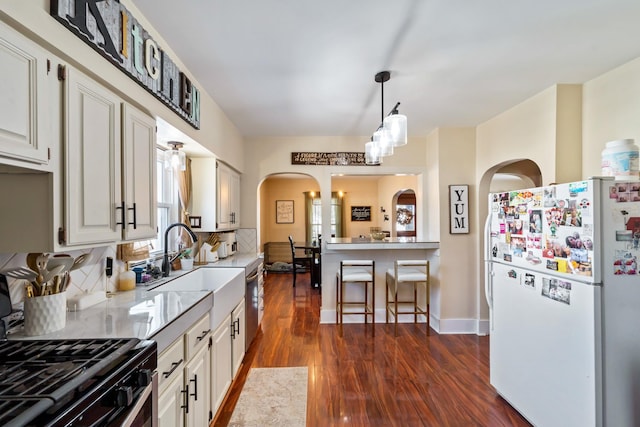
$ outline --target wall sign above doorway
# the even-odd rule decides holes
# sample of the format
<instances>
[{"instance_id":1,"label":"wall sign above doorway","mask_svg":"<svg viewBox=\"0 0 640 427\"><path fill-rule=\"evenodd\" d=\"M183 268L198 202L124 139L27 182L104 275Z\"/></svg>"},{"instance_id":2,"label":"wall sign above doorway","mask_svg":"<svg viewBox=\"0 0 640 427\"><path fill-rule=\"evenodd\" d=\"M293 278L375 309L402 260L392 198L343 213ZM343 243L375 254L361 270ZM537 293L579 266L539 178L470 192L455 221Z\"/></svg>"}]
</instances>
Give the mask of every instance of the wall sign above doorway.
<instances>
[{"instance_id":1,"label":"wall sign above doorway","mask_svg":"<svg viewBox=\"0 0 640 427\"><path fill-rule=\"evenodd\" d=\"M330 166L370 166L365 163L365 152L291 152L291 165L307 165Z\"/></svg>"},{"instance_id":2,"label":"wall sign above doorway","mask_svg":"<svg viewBox=\"0 0 640 427\"><path fill-rule=\"evenodd\" d=\"M138 83L195 128L200 129L200 92L165 52L155 42L127 9L116 0L105 1L101 0L50 0L50 14L63 25Z\"/></svg>"}]
</instances>

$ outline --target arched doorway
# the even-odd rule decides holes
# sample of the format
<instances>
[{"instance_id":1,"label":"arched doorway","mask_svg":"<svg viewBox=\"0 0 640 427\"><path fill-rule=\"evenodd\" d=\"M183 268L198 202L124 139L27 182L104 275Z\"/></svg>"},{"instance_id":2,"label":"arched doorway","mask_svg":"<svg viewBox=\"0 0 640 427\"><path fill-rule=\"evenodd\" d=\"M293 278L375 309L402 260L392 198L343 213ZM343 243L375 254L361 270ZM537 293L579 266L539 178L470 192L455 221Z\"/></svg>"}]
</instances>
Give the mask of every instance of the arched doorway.
<instances>
[{"instance_id":1,"label":"arched doorway","mask_svg":"<svg viewBox=\"0 0 640 427\"><path fill-rule=\"evenodd\" d=\"M478 253L480 254L479 271L479 282L478 319L487 321L479 323L486 325L479 329L479 334L489 334L489 309L485 292L486 273L485 262L487 249L485 245L486 241L485 231L485 222L488 215L488 194L495 192L524 189L542 186L542 174L537 164L529 159L519 159L498 164L486 171L482 177L478 189L478 195L479 205L477 211L481 222L479 226L483 231L479 243Z\"/></svg>"}]
</instances>

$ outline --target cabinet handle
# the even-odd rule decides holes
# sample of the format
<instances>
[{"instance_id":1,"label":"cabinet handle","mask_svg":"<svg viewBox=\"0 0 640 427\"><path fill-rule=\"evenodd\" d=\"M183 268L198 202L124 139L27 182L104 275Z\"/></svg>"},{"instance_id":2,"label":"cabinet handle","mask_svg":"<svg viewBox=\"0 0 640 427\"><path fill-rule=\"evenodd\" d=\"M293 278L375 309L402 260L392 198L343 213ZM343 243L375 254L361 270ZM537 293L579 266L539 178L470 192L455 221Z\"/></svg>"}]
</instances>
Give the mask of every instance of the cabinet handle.
<instances>
[{"instance_id":1,"label":"cabinet handle","mask_svg":"<svg viewBox=\"0 0 640 427\"><path fill-rule=\"evenodd\" d=\"M193 376L195 378L189 381L194 383L194 389L195 389L193 394L190 395L193 396L195 401L199 400L198 399L198 393L197 378L197 374Z\"/></svg>"},{"instance_id":2,"label":"cabinet handle","mask_svg":"<svg viewBox=\"0 0 640 427\"><path fill-rule=\"evenodd\" d=\"M236 332L235 331L235 321L232 321L230 325L231 331L231 338L234 339L235 339Z\"/></svg>"},{"instance_id":3,"label":"cabinet handle","mask_svg":"<svg viewBox=\"0 0 640 427\"><path fill-rule=\"evenodd\" d=\"M180 390L183 395L183 399L184 403L180 408L185 409L185 413L189 414L189 386L187 383L184 390Z\"/></svg>"},{"instance_id":4,"label":"cabinet handle","mask_svg":"<svg viewBox=\"0 0 640 427\"><path fill-rule=\"evenodd\" d=\"M197 337L197 341L201 341L208 335L211 330L210 328L209 330L203 331L202 335Z\"/></svg>"},{"instance_id":5,"label":"cabinet handle","mask_svg":"<svg viewBox=\"0 0 640 427\"><path fill-rule=\"evenodd\" d=\"M136 214L137 210L136 207L136 203L134 202L132 208L128 208L128 210L132 210L133 212L133 222L129 222L128 225L133 225L133 228L136 229L137 227L137 223Z\"/></svg>"},{"instance_id":6,"label":"cabinet handle","mask_svg":"<svg viewBox=\"0 0 640 427\"><path fill-rule=\"evenodd\" d=\"M163 372L163 374L164 378L168 378L176 369L183 361L183 359L181 359L177 362L172 362L172 364L171 369L167 372Z\"/></svg>"},{"instance_id":7,"label":"cabinet handle","mask_svg":"<svg viewBox=\"0 0 640 427\"><path fill-rule=\"evenodd\" d=\"M240 324L240 320L239 318L233 323L236 323L236 328L237 328L235 332L235 334L238 334L239 336L240 331L240 327L239 322Z\"/></svg>"},{"instance_id":8,"label":"cabinet handle","mask_svg":"<svg viewBox=\"0 0 640 427\"><path fill-rule=\"evenodd\" d=\"M116 211L119 210L120 210L120 218L121 216L120 222L116 222L116 225L121 225L124 229L125 227L125 221L126 223L125 216L126 218L125 211L125 203L123 200L120 204L120 206L116 206Z\"/></svg>"}]
</instances>

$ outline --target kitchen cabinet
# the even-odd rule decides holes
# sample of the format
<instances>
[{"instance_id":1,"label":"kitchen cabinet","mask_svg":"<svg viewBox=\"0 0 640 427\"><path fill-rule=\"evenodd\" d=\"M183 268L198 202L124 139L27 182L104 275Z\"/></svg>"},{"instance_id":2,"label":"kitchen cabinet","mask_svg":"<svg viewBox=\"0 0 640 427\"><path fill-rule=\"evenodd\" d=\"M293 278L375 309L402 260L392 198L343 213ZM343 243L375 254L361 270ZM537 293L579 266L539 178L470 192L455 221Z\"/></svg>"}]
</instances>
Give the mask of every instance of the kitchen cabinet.
<instances>
[{"instance_id":1,"label":"kitchen cabinet","mask_svg":"<svg viewBox=\"0 0 640 427\"><path fill-rule=\"evenodd\" d=\"M122 146L123 170L122 183L124 204L127 209L126 214L126 223L123 227L123 240L133 240L147 238L154 238L157 234L156 147L156 123L154 119L138 109L123 102L122 107L123 135Z\"/></svg>"},{"instance_id":2,"label":"kitchen cabinet","mask_svg":"<svg viewBox=\"0 0 640 427\"><path fill-rule=\"evenodd\" d=\"M212 413L210 405L211 381L211 339L210 318L208 313L192 326L160 355L158 359L159 387L158 412L159 426L173 427L178 426L206 426L211 421Z\"/></svg>"},{"instance_id":3,"label":"kitchen cabinet","mask_svg":"<svg viewBox=\"0 0 640 427\"><path fill-rule=\"evenodd\" d=\"M214 412L218 410L225 397L226 393L241 365L245 352L245 302L243 298L234 308L230 314L226 317L214 332L212 338L212 388L211 405Z\"/></svg>"},{"instance_id":4,"label":"kitchen cabinet","mask_svg":"<svg viewBox=\"0 0 640 427\"><path fill-rule=\"evenodd\" d=\"M65 228L60 237L64 245L76 245L114 242L123 240L156 236L155 181L155 124L153 119L129 105L124 104L118 96L78 70L67 67L65 82L65 126L66 130L65 147Z\"/></svg>"},{"instance_id":5,"label":"kitchen cabinet","mask_svg":"<svg viewBox=\"0 0 640 427\"><path fill-rule=\"evenodd\" d=\"M200 217L200 228L191 227L196 231L209 232L217 231L216 220L217 215L216 210L217 189L216 186L216 168L217 160L212 157L208 158L191 158L192 188L191 208L189 211L192 216Z\"/></svg>"},{"instance_id":6,"label":"kitchen cabinet","mask_svg":"<svg viewBox=\"0 0 640 427\"><path fill-rule=\"evenodd\" d=\"M54 141L55 135L49 127L50 110L48 112L48 90L49 80L56 81L55 73L50 73L50 61L47 57L47 52L31 41L5 25L0 25L0 91L1 95L0 100L0 163L37 169L48 163L51 145Z\"/></svg>"},{"instance_id":7,"label":"kitchen cabinet","mask_svg":"<svg viewBox=\"0 0 640 427\"><path fill-rule=\"evenodd\" d=\"M217 227L219 230L236 229L240 227L240 204L239 200L240 194L240 174L224 163L217 161Z\"/></svg>"},{"instance_id":8,"label":"kitchen cabinet","mask_svg":"<svg viewBox=\"0 0 640 427\"><path fill-rule=\"evenodd\" d=\"M258 286L258 325L260 325L264 314L264 265L261 263L259 267Z\"/></svg>"}]
</instances>

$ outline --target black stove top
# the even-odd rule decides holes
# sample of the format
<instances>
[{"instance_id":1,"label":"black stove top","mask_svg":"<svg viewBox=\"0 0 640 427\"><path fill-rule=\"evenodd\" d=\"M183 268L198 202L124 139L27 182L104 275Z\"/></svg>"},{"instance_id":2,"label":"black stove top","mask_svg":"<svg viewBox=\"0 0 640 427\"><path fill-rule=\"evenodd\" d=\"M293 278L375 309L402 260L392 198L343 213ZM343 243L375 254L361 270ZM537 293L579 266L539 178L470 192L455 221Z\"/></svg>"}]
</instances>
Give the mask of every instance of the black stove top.
<instances>
[{"instance_id":1,"label":"black stove top","mask_svg":"<svg viewBox=\"0 0 640 427\"><path fill-rule=\"evenodd\" d=\"M133 339L74 339L65 340L0 341L0 425L42 425L37 421L33 424L28 424L40 416L52 420L64 413L81 412L97 398L121 382L135 370L143 367L152 370L156 369L156 342Z\"/></svg>"}]
</instances>

